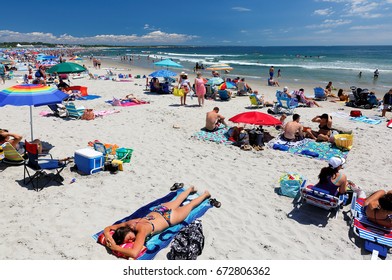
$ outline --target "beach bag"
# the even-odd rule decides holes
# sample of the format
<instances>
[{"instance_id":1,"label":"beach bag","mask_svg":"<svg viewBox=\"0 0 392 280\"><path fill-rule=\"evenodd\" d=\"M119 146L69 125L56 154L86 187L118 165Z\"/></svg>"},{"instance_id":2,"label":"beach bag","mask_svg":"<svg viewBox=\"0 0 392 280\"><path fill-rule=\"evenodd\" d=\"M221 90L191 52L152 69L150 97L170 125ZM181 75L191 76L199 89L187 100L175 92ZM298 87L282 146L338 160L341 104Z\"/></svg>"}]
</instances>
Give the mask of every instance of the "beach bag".
<instances>
[{"instance_id":1,"label":"beach bag","mask_svg":"<svg viewBox=\"0 0 392 280\"><path fill-rule=\"evenodd\" d=\"M119 99L115 98L113 98L112 102L112 106L121 106L121 101Z\"/></svg>"},{"instance_id":2,"label":"beach bag","mask_svg":"<svg viewBox=\"0 0 392 280\"><path fill-rule=\"evenodd\" d=\"M304 180L304 179L301 174L293 173L286 173L281 176L279 180L280 184L280 189L279 187L278 192L280 195L284 195L293 198L295 198L299 192L301 186Z\"/></svg>"},{"instance_id":3,"label":"beach bag","mask_svg":"<svg viewBox=\"0 0 392 280\"><path fill-rule=\"evenodd\" d=\"M362 115L361 111L359 110L351 110L350 112L350 116L353 117L361 117Z\"/></svg>"},{"instance_id":4,"label":"beach bag","mask_svg":"<svg viewBox=\"0 0 392 280\"><path fill-rule=\"evenodd\" d=\"M167 255L168 260L196 260L198 256L200 256L204 247L204 243L205 239L203 232L201 220L196 220L188 225L182 228L174 238L171 244L171 248L169 253Z\"/></svg>"},{"instance_id":5,"label":"beach bag","mask_svg":"<svg viewBox=\"0 0 392 280\"><path fill-rule=\"evenodd\" d=\"M82 120L93 120L95 119L95 115L93 109L85 109L85 110L82 116L81 117Z\"/></svg>"},{"instance_id":6,"label":"beach bag","mask_svg":"<svg viewBox=\"0 0 392 280\"><path fill-rule=\"evenodd\" d=\"M175 88L177 87L173 88L173 94L174 96L178 96L180 97L184 96L184 91L183 89Z\"/></svg>"},{"instance_id":7,"label":"beach bag","mask_svg":"<svg viewBox=\"0 0 392 280\"><path fill-rule=\"evenodd\" d=\"M264 146L264 132L261 130L255 129L253 129L249 131L249 144L253 146L253 145L260 146L258 147Z\"/></svg>"}]
</instances>

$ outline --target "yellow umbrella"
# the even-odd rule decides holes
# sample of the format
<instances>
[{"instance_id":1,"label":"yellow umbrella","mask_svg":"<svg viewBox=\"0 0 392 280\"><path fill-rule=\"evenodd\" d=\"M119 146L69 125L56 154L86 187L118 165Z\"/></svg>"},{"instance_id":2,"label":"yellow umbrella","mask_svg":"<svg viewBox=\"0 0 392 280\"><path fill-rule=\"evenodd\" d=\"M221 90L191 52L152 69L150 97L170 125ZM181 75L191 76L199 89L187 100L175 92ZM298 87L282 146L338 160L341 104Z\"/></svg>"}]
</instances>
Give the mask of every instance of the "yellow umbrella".
<instances>
[{"instance_id":1,"label":"yellow umbrella","mask_svg":"<svg viewBox=\"0 0 392 280\"><path fill-rule=\"evenodd\" d=\"M216 71L218 71L225 70L230 71L234 69L229 65L227 64L214 64L205 69L207 70Z\"/></svg>"}]
</instances>

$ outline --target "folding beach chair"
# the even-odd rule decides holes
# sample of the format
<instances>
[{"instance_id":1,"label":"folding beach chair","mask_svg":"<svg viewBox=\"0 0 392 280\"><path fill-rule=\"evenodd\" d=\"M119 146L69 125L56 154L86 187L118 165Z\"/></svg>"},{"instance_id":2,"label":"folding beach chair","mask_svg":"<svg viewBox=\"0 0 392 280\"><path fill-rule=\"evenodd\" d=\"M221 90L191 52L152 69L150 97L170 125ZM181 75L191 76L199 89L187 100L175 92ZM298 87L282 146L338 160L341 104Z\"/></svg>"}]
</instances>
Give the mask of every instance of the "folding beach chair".
<instances>
[{"instance_id":1,"label":"folding beach chair","mask_svg":"<svg viewBox=\"0 0 392 280\"><path fill-rule=\"evenodd\" d=\"M230 97L227 90L218 90L218 92L220 100L225 101L229 101L230 99Z\"/></svg>"},{"instance_id":2,"label":"folding beach chair","mask_svg":"<svg viewBox=\"0 0 392 280\"><path fill-rule=\"evenodd\" d=\"M347 195L341 195L338 197L331 194L327 191L313 186L314 185L307 185L303 184L300 189L300 202L306 203L326 210L332 211L336 211L335 218L337 218L340 207L346 202L348 198Z\"/></svg>"},{"instance_id":3,"label":"folding beach chair","mask_svg":"<svg viewBox=\"0 0 392 280\"><path fill-rule=\"evenodd\" d=\"M85 110L86 109L82 106L78 107L77 108L73 102L69 102L65 104L65 106L68 112L68 116L71 117L78 119L80 119L83 114Z\"/></svg>"},{"instance_id":4,"label":"folding beach chair","mask_svg":"<svg viewBox=\"0 0 392 280\"><path fill-rule=\"evenodd\" d=\"M250 94L249 97L251 104L250 108L251 107L262 108L264 106L263 102L260 101L255 94Z\"/></svg>"},{"instance_id":5,"label":"folding beach chair","mask_svg":"<svg viewBox=\"0 0 392 280\"><path fill-rule=\"evenodd\" d=\"M292 114L294 113L294 109L298 107L298 102L294 102L296 101L292 99L294 98L289 98L286 94L281 91L278 90L276 93L277 103L275 103L273 110L276 113L281 113Z\"/></svg>"},{"instance_id":6,"label":"folding beach chair","mask_svg":"<svg viewBox=\"0 0 392 280\"><path fill-rule=\"evenodd\" d=\"M5 143L1 145L3 149L4 155L2 162L9 165L23 165L25 161L25 160L22 156L10 143L6 142Z\"/></svg>"},{"instance_id":7,"label":"folding beach chair","mask_svg":"<svg viewBox=\"0 0 392 280\"><path fill-rule=\"evenodd\" d=\"M38 145L30 143L27 141L25 141L25 148L28 159L24 163L24 184L27 185L31 183L33 187L36 191L41 190L52 181L54 180L61 184L64 179L62 178L60 174L67 165L68 164L68 160L61 161L57 159L53 159L52 154L38 154ZM47 176L46 170L56 171L55 172L54 176ZM40 181L45 179L46 176L46 182L41 186ZM31 169L36 172L34 174L30 174L29 169ZM44 158L40 156L48 156L51 158Z\"/></svg>"},{"instance_id":8,"label":"folding beach chair","mask_svg":"<svg viewBox=\"0 0 392 280\"><path fill-rule=\"evenodd\" d=\"M357 198L356 192L354 193L352 202L351 206L352 220L351 224L354 234L365 241L364 248L368 251L372 252L372 259L376 259L379 255L385 258L392 245L392 228L388 228L374 223L367 219L364 207L363 206L365 199L363 198Z\"/></svg>"},{"instance_id":9,"label":"folding beach chair","mask_svg":"<svg viewBox=\"0 0 392 280\"><path fill-rule=\"evenodd\" d=\"M315 96L314 95L314 100L323 101L327 100L327 97L323 88L319 87L315 87L317 88L314 88L314 92Z\"/></svg>"}]
</instances>

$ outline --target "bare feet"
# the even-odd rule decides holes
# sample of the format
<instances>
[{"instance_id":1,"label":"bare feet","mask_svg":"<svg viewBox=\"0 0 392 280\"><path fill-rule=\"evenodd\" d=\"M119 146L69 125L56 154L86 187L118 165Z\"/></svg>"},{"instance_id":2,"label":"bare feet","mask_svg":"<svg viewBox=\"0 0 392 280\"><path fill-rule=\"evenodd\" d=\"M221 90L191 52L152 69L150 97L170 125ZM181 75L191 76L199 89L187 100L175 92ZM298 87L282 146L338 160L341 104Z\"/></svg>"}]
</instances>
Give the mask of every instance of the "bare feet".
<instances>
[{"instance_id":1,"label":"bare feet","mask_svg":"<svg viewBox=\"0 0 392 280\"><path fill-rule=\"evenodd\" d=\"M204 190L206 191L202 194L207 198L210 198L211 196L210 192L208 190Z\"/></svg>"},{"instance_id":2,"label":"bare feet","mask_svg":"<svg viewBox=\"0 0 392 280\"><path fill-rule=\"evenodd\" d=\"M192 193L192 194L197 192L197 190L195 186L191 186L190 189L189 187L190 193Z\"/></svg>"}]
</instances>

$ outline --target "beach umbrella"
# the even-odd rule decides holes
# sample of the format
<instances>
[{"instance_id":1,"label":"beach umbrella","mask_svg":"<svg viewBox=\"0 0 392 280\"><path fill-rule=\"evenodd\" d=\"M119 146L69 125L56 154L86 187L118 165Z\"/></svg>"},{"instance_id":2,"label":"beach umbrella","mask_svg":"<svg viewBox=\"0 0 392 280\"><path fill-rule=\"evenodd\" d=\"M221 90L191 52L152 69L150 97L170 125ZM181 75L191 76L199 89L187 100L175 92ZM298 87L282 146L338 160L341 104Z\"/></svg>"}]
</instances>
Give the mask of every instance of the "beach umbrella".
<instances>
[{"instance_id":1,"label":"beach umbrella","mask_svg":"<svg viewBox=\"0 0 392 280\"><path fill-rule=\"evenodd\" d=\"M213 64L207 68L205 69L207 70L216 71L220 71L225 70L230 71L234 69L229 65L227 64Z\"/></svg>"},{"instance_id":2,"label":"beach umbrella","mask_svg":"<svg viewBox=\"0 0 392 280\"><path fill-rule=\"evenodd\" d=\"M246 112L236 115L229 119L231 121L235 123L240 123L257 125L266 126L271 126L282 125L281 121L270 115L256 111L252 111L250 112Z\"/></svg>"},{"instance_id":3,"label":"beach umbrella","mask_svg":"<svg viewBox=\"0 0 392 280\"><path fill-rule=\"evenodd\" d=\"M69 95L65 93L49 86L32 84L25 84L23 85L16 85L6 89L0 91L0 108L6 105L19 106L30 106L30 114L31 136L31 140L34 140L33 133L32 106L39 106L60 103Z\"/></svg>"},{"instance_id":4,"label":"beach umbrella","mask_svg":"<svg viewBox=\"0 0 392 280\"><path fill-rule=\"evenodd\" d=\"M154 77L172 77L178 75L174 72L169 70L161 69L162 70L158 70L150 74L149 75L149 76Z\"/></svg>"},{"instance_id":5,"label":"beach umbrella","mask_svg":"<svg viewBox=\"0 0 392 280\"><path fill-rule=\"evenodd\" d=\"M225 82L223 83L219 86L220 91L221 90L230 89L235 89L236 87L236 85L232 82Z\"/></svg>"},{"instance_id":6,"label":"beach umbrella","mask_svg":"<svg viewBox=\"0 0 392 280\"><path fill-rule=\"evenodd\" d=\"M76 63L68 62L62 62L64 63L60 63L48 69L46 72L50 74L57 73L65 73L63 74L70 73L80 73L86 71L87 69L80 65Z\"/></svg>"},{"instance_id":7,"label":"beach umbrella","mask_svg":"<svg viewBox=\"0 0 392 280\"><path fill-rule=\"evenodd\" d=\"M158 66L169 67L178 68L182 68L183 66L175 62L170 59L165 59L167 60L158 61L160 62L155 62L154 65Z\"/></svg>"},{"instance_id":8,"label":"beach umbrella","mask_svg":"<svg viewBox=\"0 0 392 280\"><path fill-rule=\"evenodd\" d=\"M210 78L207 82L206 84L209 85L219 85L223 83L225 81L222 78L218 77L213 77L215 78Z\"/></svg>"}]
</instances>

